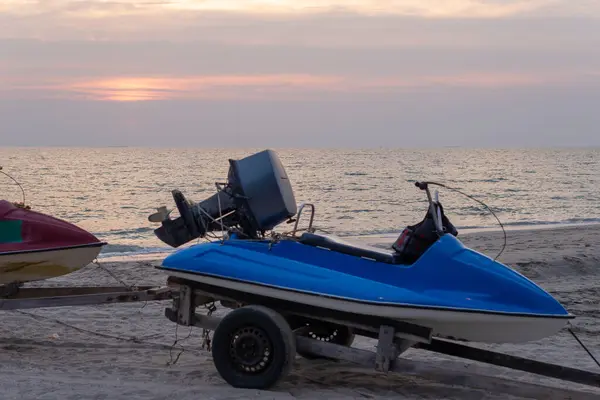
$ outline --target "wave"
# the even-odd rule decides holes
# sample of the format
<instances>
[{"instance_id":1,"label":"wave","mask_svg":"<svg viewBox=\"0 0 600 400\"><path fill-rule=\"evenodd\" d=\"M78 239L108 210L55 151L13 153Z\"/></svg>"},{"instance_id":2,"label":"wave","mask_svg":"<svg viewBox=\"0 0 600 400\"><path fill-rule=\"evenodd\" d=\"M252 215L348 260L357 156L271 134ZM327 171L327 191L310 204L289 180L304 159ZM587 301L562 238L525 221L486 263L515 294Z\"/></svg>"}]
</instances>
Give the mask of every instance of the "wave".
<instances>
[{"instance_id":1,"label":"wave","mask_svg":"<svg viewBox=\"0 0 600 400\"><path fill-rule=\"evenodd\" d=\"M361 172L345 172L344 175L349 176L367 176L368 174L369 173Z\"/></svg>"},{"instance_id":2,"label":"wave","mask_svg":"<svg viewBox=\"0 0 600 400\"><path fill-rule=\"evenodd\" d=\"M95 234L102 235L129 235L136 234L153 232L155 228L151 227L137 227L139 228L125 229L121 229L111 230L100 232L95 232Z\"/></svg>"},{"instance_id":3,"label":"wave","mask_svg":"<svg viewBox=\"0 0 600 400\"><path fill-rule=\"evenodd\" d=\"M174 249L170 247L146 247L134 245L118 244L106 244L102 249L100 253L99 258L104 258L109 257L120 256L139 255L143 254L164 253L171 253Z\"/></svg>"},{"instance_id":4,"label":"wave","mask_svg":"<svg viewBox=\"0 0 600 400\"><path fill-rule=\"evenodd\" d=\"M527 221L507 222L503 222L503 226L535 226L558 225L566 225L589 224L593 224L600 223L600 218L573 218L560 221Z\"/></svg>"}]
</instances>

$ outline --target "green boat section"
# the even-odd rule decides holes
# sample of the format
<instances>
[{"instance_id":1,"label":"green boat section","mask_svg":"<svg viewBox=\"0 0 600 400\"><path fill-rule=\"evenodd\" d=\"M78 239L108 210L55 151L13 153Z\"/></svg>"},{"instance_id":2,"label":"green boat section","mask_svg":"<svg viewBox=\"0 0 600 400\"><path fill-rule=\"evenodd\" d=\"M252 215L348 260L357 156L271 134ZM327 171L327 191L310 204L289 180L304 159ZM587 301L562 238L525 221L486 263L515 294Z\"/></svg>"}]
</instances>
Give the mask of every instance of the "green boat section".
<instances>
[{"instance_id":1,"label":"green boat section","mask_svg":"<svg viewBox=\"0 0 600 400\"><path fill-rule=\"evenodd\" d=\"M0 222L0 244L11 243L19 243L23 242L22 233L22 220L5 220Z\"/></svg>"}]
</instances>

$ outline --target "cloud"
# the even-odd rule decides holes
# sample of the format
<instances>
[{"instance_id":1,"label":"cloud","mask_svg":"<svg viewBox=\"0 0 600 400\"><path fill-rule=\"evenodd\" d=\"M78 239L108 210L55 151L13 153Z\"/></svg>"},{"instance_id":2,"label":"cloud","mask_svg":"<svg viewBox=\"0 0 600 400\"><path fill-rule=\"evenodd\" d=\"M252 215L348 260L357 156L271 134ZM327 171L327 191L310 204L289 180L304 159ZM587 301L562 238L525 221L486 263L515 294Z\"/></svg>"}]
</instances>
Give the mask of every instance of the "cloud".
<instances>
[{"instance_id":1,"label":"cloud","mask_svg":"<svg viewBox=\"0 0 600 400\"><path fill-rule=\"evenodd\" d=\"M128 0L3 0L0 4L0 11L16 15L42 15L51 13L58 17L72 17L88 19L138 15L159 14L172 17L171 11L185 17L197 12L205 15L258 16L292 19L305 16L345 14L353 14L365 16L380 16L384 15L432 18L498 18L523 15L558 16L588 16L600 13L600 6L593 0L579 0L575 4L567 0L424 0L305 0L301 2L293 0Z\"/></svg>"},{"instance_id":2,"label":"cloud","mask_svg":"<svg viewBox=\"0 0 600 400\"><path fill-rule=\"evenodd\" d=\"M254 14L276 14L280 15L293 14L318 14L336 12L347 12L365 15L395 15L429 17L471 17L475 18L490 17L499 17L516 14L527 11L532 11L554 3L554 0L518 0L498 2L474 0L447 0L442 2L433 0L307 0L300 2L292 0L283 1L253 0L205 0L201 1L187 0L173 1L164 7L175 9L209 11L225 11L242 12Z\"/></svg>"},{"instance_id":3,"label":"cloud","mask_svg":"<svg viewBox=\"0 0 600 400\"><path fill-rule=\"evenodd\" d=\"M591 82L600 83L597 76L590 74L583 75L588 81L578 81L577 77L556 75L533 75L509 73L464 73L452 75L418 75L407 77L373 77L297 74L255 75L214 75L178 77L156 77L140 76L97 78L86 79L40 80L36 81L29 78L9 79L0 82L0 97L27 99L68 99L123 102L161 100L257 101L278 100L322 100L327 98L338 99L342 96L368 96L442 88L472 88L487 89L517 87L554 86Z\"/></svg>"},{"instance_id":4,"label":"cloud","mask_svg":"<svg viewBox=\"0 0 600 400\"><path fill-rule=\"evenodd\" d=\"M3 0L0 10L19 15L32 15L51 12L68 16L75 16L85 18L107 17L118 15L142 14L151 11L156 12L173 11L226 12L233 13L286 16L340 12L354 13L364 15L395 15L428 17L495 18L543 9L562 1L556 0L517 0L497 1L475 0L447 0L442 2L435 0L307 0L300 2L293 0L173 0L160 1L126 0L117 1L95 0L40 0L34 1L12 0Z\"/></svg>"},{"instance_id":5,"label":"cloud","mask_svg":"<svg viewBox=\"0 0 600 400\"><path fill-rule=\"evenodd\" d=\"M259 44L280 42L291 37L298 43L305 33L313 43L319 38L325 44L340 40L340 27L345 30L355 28L357 33L368 32L367 38L385 36L384 28L389 29L388 38L384 42L407 40L406 36L392 38L394 33L409 30L416 20L424 24L440 21L475 21L480 24L484 21L493 21L523 18L600 18L600 4L591 0L578 0L577 4L564 0L449 0L445 1L421 0L310 0L299 2L294 0L276 1L260 0L146 1L140 0L103 1L99 0L38 0L34 1L4 0L0 5L0 38L35 38L47 40L61 39L114 40L158 39L169 40L211 40L245 42L249 44ZM414 35L411 39L416 45L420 42ZM380 34L369 34L369 28ZM464 35L458 38L463 42L467 39ZM420 32L427 38L427 32ZM313 35L310 28L316 31Z\"/></svg>"},{"instance_id":6,"label":"cloud","mask_svg":"<svg viewBox=\"0 0 600 400\"><path fill-rule=\"evenodd\" d=\"M118 42L0 40L0 77L29 80L89 80L114 77L173 77L231 75L292 75L345 76L375 79L390 77L401 77L405 79L422 76L485 74L491 75L506 74L551 76L570 75L572 80L580 79L579 75L600 69L600 55L590 49L600 47L600 36L591 34L595 27L582 24L575 30L576 20L556 30L553 36L545 35L542 26L530 23L494 26L490 24L468 28L458 26L446 27L434 26L425 31L437 37L448 31L448 35L458 37L460 33L475 35L482 41L480 45L466 46L462 44L442 42L436 45L433 38L428 46L397 45L379 46L318 46L295 44L260 45L230 44L206 42L170 42L166 41ZM527 40L519 40L527 27L537 34L527 36ZM353 38L364 39L365 33L343 38L347 43ZM503 37L501 32L513 32Z\"/></svg>"}]
</instances>

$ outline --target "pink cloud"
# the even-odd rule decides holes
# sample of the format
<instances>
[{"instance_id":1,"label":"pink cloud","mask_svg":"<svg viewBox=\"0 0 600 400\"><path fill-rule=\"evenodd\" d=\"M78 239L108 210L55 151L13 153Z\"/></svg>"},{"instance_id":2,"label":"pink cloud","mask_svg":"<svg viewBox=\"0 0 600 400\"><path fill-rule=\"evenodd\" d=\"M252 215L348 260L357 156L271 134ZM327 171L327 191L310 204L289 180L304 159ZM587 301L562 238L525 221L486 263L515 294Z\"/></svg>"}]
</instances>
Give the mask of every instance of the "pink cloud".
<instances>
[{"instance_id":1,"label":"pink cloud","mask_svg":"<svg viewBox=\"0 0 600 400\"><path fill-rule=\"evenodd\" d=\"M78 80L50 79L36 82L24 77L6 77L0 80L0 92L10 92L11 96L66 98L83 99L102 101L139 101L185 99L223 100L228 99L254 100L280 98L285 99L303 98L325 94L346 93L350 94L400 92L409 89L447 87L494 88L559 84L573 82L572 75L546 74L486 73L467 73L452 75L433 75L375 78L348 76L296 74L232 75L211 75L178 77L166 76L139 77L129 76L82 79Z\"/></svg>"}]
</instances>

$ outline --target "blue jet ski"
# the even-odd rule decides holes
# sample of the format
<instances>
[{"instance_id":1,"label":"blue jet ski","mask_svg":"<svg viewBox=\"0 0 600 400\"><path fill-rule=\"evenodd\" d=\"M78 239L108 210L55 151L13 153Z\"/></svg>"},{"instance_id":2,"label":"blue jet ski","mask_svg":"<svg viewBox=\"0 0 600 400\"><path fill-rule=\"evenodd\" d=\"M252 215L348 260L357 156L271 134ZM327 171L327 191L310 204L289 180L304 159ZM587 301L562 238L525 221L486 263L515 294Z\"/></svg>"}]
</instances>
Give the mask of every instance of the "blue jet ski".
<instances>
[{"instance_id":1,"label":"blue jet ski","mask_svg":"<svg viewBox=\"0 0 600 400\"><path fill-rule=\"evenodd\" d=\"M446 216L437 196L432 197L427 183L415 183L428 195L429 207L424 221L406 228L388 250L352 243L331 235L317 233L312 227L315 209L311 203L297 207L290 181L276 153L269 149L239 160L231 160L227 183L217 185L217 194L199 203L190 202L178 189L172 192L180 217L172 219L164 206L149 221L162 222L155 235L170 246L179 247L197 238L206 238L220 231L224 236L211 242L187 246L168 256L158 268L165 271L172 279L199 285L225 298L253 304L275 304L294 313L309 313L320 318L363 320L374 318L406 322L431 329L434 336L458 340L495 343L532 341L553 335L564 327L573 316L552 296L533 282L509 267L464 246L457 237L458 232ZM311 209L309 228L298 230L298 220L306 207ZM294 223L294 230L280 234L274 229L284 222Z\"/></svg>"}]
</instances>

